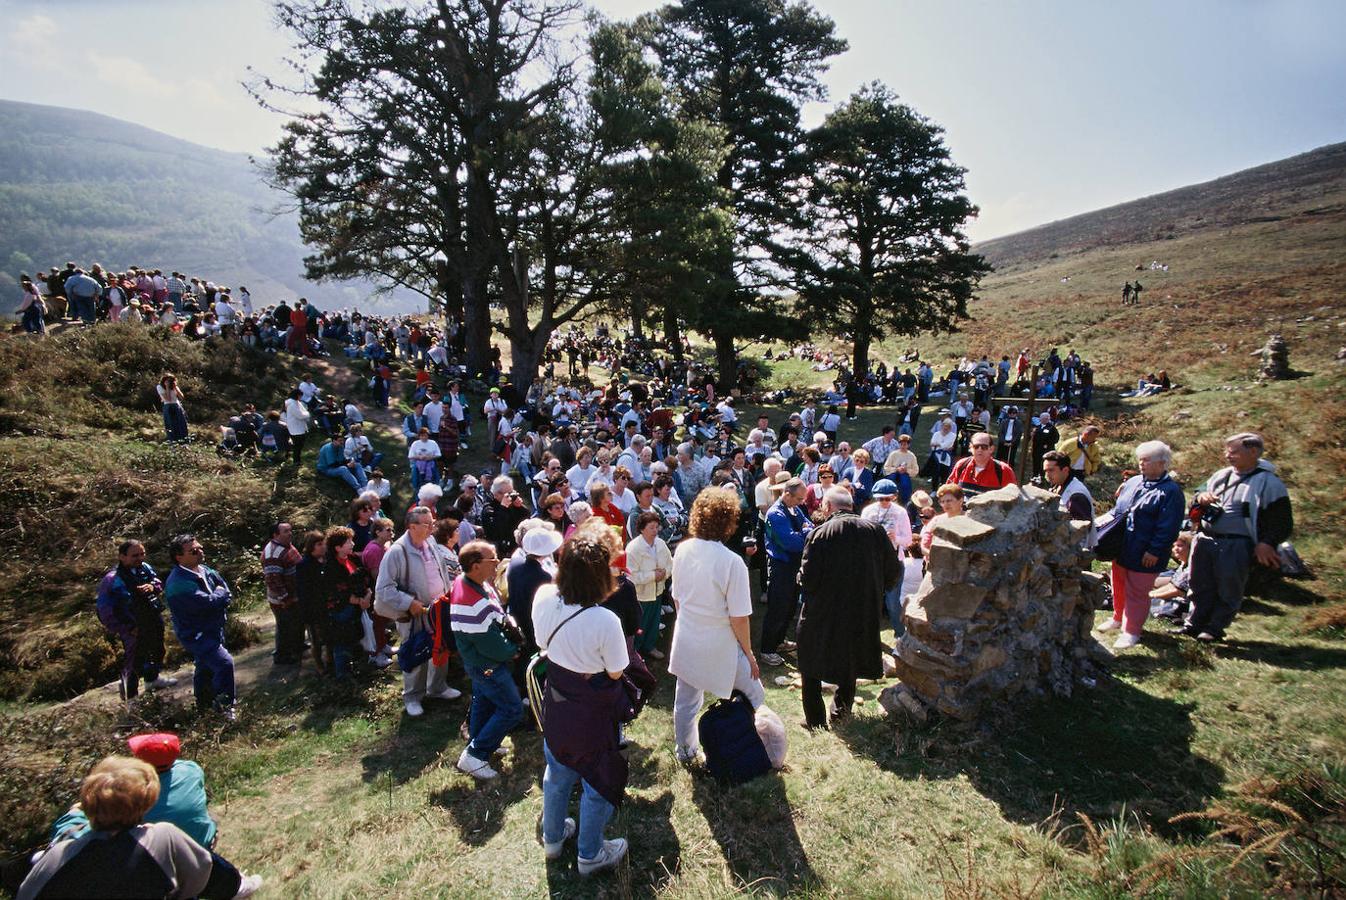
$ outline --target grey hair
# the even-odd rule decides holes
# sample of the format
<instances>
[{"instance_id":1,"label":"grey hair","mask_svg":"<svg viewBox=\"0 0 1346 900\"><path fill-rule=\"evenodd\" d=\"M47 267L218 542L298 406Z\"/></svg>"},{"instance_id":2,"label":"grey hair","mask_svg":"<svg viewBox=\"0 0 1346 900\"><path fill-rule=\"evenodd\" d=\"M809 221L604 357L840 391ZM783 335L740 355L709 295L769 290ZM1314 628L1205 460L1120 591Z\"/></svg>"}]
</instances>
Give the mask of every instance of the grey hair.
<instances>
[{"instance_id":1,"label":"grey hair","mask_svg":"<svg viewBox=\"0 0 1346 900\"><path fill-rule=\"evenodd\" d=\"M515 485L511 476L502 474L494 478L491 483L491 494L496 495L514 489Z\"/></svg>"},{"instance_id":2,"label":"grey hair","mask_svg":"<svg viewBox=\"0 0 1346 900\"><path fill-rule=\"evenodd\" d=\"M367 500L373 502L377 502L381 504L381 499L377 493L371 490L368 490L361 493L357 499L362 500Z\"/></svg>"},{"instance_id":3,"label":"grey hair","mask_svg":"<svg viewBox=\"0 0 1346 900\"><path fill-rule=\"evenodd\" d=\"M822 501L832 510L854 510L854 500L852 494L846 487L836 486L826 490Z\"/></svg>"},{"instance_id":4,"label":"grey hair","mask_svg":"<svg viewBox=\"0 0 1346 900\"><path fill-rule=\"evenodd\" d=\"M591 505L584 501L576 501L569 506L568 516L573 523L578 525L582 523L593 515Z\"/></svg>"},{"instance_id":5,"label":"grey hair","mask_svg":"<svg viewBox=\"0 0 1346 900\"><path fill-rule=\"evenodd\" d=\"M691 442L683 442L678 445L677 449L677 453L686 456L690 458L693 451L693 446Z\"/></svg>"},{"instance_id":6,"label":"grey hair","mask_svg":"<svg viewBox=\"0 0 1346 900\"><path fill-rule=\"evenodd\" d=\"M405 525L418 524L428 518L433 518L433 514L430 508L422 505L411 508L406 514L405 521Z\"/></svg>"},{"instance_id":7,"label":"grey hair","mask_svg":"<svg viewBox=\"0 0 1346 900\"><path fill-rule=\"evenodd\" d=\"M1261 435L1253 432L1243 432L1231 435L1224 440L1226 445L1237 443L1245 448L1258 450L1260 452L1264 450L1264 442Z\"/></svg>"},{"instance_id":8,"label":"grey hair","mask_svg":"<svg viewBox=\"0 0 1346 900\"><path fill-rule=\"evenodd\" d=\"M521 545L526 534L535 529L544 527L550 529L555 528L549 523L537 518L529 518L523 520L516 528L514 532L514 539L516 544Z\"/></svg>"},{"instance_id":9,"label":"grey hair","mask_svg":"<svg viewBox=\"0 0 1346 900\"><path fill-rule=\"evenodd\" d=\"M418 500L423 502L432 497L436 501L443 497L443 491L438 484L428 483L421 486L417 495Z\"/></svg>"},{"instance_id":10,"label":"grey hair","mask_svg":"<svg viewBox=\"0 0 1346 900\"><path fill-rule=\"evenodd\" d=\"M1166 468L1172 463L1172 449L1165 443L1158 440L1150 440L1137 445L1135 452L1137 460L1147 458L1162 461Z\"/></svg>"}]
</instances>

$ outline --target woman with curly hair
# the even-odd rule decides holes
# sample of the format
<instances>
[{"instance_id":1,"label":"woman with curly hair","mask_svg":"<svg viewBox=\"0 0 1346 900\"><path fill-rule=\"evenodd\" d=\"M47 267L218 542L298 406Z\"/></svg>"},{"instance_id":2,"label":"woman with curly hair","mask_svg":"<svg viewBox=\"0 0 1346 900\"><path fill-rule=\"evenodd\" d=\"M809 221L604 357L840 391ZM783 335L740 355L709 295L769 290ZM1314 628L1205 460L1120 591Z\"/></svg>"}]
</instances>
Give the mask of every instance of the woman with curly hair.
<instances>
[{"instance_id":1,"label":"woman with curly hair","mask_svg":"<svg viewBox=\"0 0 1346 900\"><path fill-rule=\"evenodd\" d=\"M758 664L751 647L750 620L752 612L748 568L743 559L724 544L736 534L740 509L737 493L714 489L701 491L693 504L687 537L679 545L673 561L672 580L677 617L670 654L669 672L677 678L674 705L674 729L678 759L686 764L694 761L699 752L695 723L707 691L719 698L729 698L735 689L743 692L755 708L765 702Z\"/></svg>"}]
</instances>

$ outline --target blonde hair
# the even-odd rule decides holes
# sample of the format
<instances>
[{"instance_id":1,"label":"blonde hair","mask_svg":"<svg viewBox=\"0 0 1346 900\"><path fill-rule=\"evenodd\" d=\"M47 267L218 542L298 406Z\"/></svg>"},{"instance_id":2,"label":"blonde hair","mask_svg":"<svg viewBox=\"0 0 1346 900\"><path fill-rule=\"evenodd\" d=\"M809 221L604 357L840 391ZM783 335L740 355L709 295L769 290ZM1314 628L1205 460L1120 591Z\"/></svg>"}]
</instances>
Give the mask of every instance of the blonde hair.
<instances>
[{"instance_id":1,"label":"blonde hair","mask_svg":"<svg viewBox=\"0 0 1346 900\"><path fill-rule=\"evenodd\" d=\"M860 466L867 466L871 461L871 456L867 450L862 448L854 451L852 455L853 463Z\"/></svg>"},{"instance_id":2,"label":"blonde hair","mask_svg":"<svg viewBox=\"0 0 1346 900\"><path fill-rule=\"evenodd\" d=\"M148 763L135 757L109 756L94 766L82 783L80 790L80 803L95 830L106 831L125 829L140 823L145 815L157 802L160 792L159 773Z\"/></svg>"}]
</instances>

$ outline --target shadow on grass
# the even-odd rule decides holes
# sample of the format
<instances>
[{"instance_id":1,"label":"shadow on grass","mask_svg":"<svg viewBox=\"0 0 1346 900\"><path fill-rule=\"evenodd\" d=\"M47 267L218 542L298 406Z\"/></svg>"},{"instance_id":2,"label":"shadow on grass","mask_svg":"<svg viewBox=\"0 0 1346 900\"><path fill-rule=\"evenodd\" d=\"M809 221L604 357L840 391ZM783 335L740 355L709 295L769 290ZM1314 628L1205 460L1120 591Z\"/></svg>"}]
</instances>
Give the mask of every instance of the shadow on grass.
<instances>
[{"instance_id":1,"label":"shadow on grass","mask_svg":"<svg viewBox=\"0 0 1346 900\"><path fill-rule=\"evenodd\" d=\"M428 801L445 809L457 828L462 841L472 847L483 846L500 831L506 820L506 808L518 803L535 790L541 780L543 767L541 749L532 741L518 741L516 737L515 752L511 755L513 766L500 773L499 777L488 782L478 782L466 775L456 778L453 784L430 794ZM451 767L457 758L457 751L445 754L445 767Z\"/></svg>"},{"instance_id":2,"label":"shadow on grass","mask_svg":"<svg viewBox=\"0 0 1346 900\"><path fill-rule=\"evenodd\" d=\"M743 785L732 787L721 784L702 772L693 778L693 800L707 822L739 887L747 892L777 896L821 890L821 880L813 870L798 835L784 783L779 774L770 773Z\"/></svg>"},{"instance_id":3,"label":"shadow on grass","mask_svg":"<svg viewBox=\"0 0 1346 900\"><path fill-rule=\"evenodd\" d=\"M1070 699L1046 699L1019 707L1014 715L1001 717L978 728L938 719L929 726L898 725L877 717L860 717L834 730L853 752L904 778L940 779L966 777L979 792L996 803L1006 817L1022 824L1037 824L1065 810L1079 809L1095 816L1115 816L1124 808L1144 814L1162 830L1169 816L1200 807L1220 789L1223 768L1192 751L1192 705L1153 696L1116 679L1108 679L1095 690L1078 692Z\"/></svg>"},{"instance_id":4,"label":"shadow on grass","mask_svg":"<svg viewBox=\"0 0 1346 900\"><path fill-rule=\"evenodd\" d=\"M1289 669L1316 670L1346 668L1346 650L1301 644L1288 644L1251 640L1230 640L1222 645L1216 645L1213 651L1219 658L1231 658Z\"/></svg>"}]
</instances>

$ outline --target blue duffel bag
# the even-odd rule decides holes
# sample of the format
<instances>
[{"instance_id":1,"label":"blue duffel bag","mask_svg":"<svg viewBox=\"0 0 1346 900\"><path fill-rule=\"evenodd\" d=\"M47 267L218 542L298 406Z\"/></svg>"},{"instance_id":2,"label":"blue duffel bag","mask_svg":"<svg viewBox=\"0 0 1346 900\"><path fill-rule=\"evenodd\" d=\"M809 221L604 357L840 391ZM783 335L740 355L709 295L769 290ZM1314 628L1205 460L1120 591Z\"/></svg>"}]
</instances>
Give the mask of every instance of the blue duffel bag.
<instances>
[{"instance_id":1,"label":"blue duffel bag","mask_svg":"<svg viewBox=\"0 0 1346 900\"><path fill-rule=\"evenodd\" d=\"M740 691L735 690L730 698L716 702L701 715L698 724L699 739L705 756L707 770L716 779L734 784L744 783L772 770L771 760L756 728L754 709L748 698Z\"/></svg>"}]
</instances>

